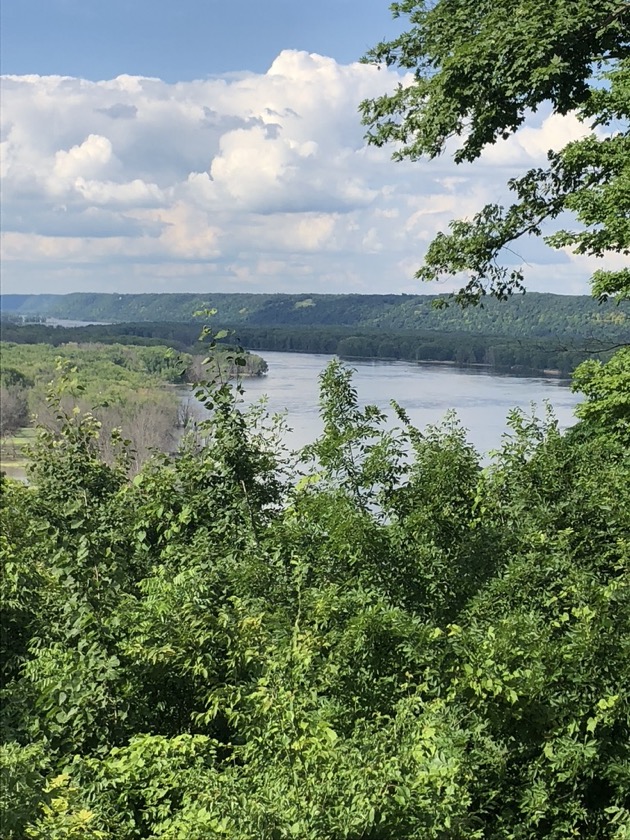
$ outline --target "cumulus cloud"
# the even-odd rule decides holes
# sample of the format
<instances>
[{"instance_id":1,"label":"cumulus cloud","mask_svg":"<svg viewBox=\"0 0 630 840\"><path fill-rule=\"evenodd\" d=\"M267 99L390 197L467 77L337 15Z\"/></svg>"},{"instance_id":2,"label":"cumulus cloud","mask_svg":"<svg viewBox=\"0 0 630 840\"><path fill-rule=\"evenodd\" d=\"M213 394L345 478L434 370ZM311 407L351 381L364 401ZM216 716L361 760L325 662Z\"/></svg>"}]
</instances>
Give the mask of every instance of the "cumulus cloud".
<instances>
[{"instance_id":1,"label":"cumulus cloud","mask_svg":"<svg viewBox=\"0 0 630 840\"><path fill-rule=\"evenodd\" d=\"M78 176L97 176L103 172L112 159L112 145L109 139L100 135L91 134L80 145L76 145L67 151L63 150L56 151L53 172L53 176L62 181L67 179L71 181Z\"/></svg>"},{"instance_id":2,"label":"cumulus cloud","mask_svg":"<svg viewBox=\"0 0 630 840\"><path fill-rule=\"evenodd\" d=\"M330 58L291 50L282 52L264 74L245 73L169 85L159 79L125 76L98 82L66 77L3 77L3 132L1 142L4 291L150 290L420 291L412 276L430 239L454 217L465 215L502 196L507 173L543 163L548 150L580 135L584 128L572 117L534 117L515 137L488 150L478 165L455 167L446 157L430 163L393 164L388 150L366 148L357 110L360 100L392 90L401 79L392 71L359 64L341 65ZM539 247L533 254L535 287L546 287L554 253ZM563 277L584 291L590 267L561 255Z\"/></svg>"}]
</instances>

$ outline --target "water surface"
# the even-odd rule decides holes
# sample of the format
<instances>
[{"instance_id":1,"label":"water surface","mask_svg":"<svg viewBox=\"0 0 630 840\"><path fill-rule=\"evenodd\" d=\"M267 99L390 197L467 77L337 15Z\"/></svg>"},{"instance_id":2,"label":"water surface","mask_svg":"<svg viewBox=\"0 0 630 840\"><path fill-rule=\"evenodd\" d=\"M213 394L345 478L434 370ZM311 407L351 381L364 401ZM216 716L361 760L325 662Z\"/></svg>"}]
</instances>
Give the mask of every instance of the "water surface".
<instances>
[{"instance_id":1,"label":"water surface","mask_svg":"<svg viewBox=\"0 0 630 840\"><path fill-rule=\"evenodd\" d=\"M576 421L572 410L581 398L571 392L568 381L549 377L521 377L491 373L484 369L463 369L447 365L424 363L368 361L356 361L348 364L355 370L353 381L361 404L375 404L391 413L390 400L395 400L407 411L412 422L420 428L440 421L449 409L454 409L469 434L469 439L482 454L499 446L502 436L507 430L506 418L511 408L520 407L530 413L532 403L536 404L538 416L544 416L545 401L552 405L561 427L566 428ZM264 377L244 381L246 404L251 404L264 395L268 396L268 408L273 413L286 410L288 424L291 429L287 442L293 448L298 448L312 441L322 431L318 403L319 395L318 376L332 357L314 354L262 352L269 365L269 373Z\"/></svg>"}]
</instances>

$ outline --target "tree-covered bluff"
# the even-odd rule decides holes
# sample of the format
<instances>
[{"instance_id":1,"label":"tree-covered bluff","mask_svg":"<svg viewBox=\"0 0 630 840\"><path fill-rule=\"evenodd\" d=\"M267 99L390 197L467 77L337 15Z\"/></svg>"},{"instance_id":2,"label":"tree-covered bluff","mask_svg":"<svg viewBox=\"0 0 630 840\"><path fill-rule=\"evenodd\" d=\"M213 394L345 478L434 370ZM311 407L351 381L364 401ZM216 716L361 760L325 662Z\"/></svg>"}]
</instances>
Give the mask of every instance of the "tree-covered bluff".
<instances>
[{"instance_id":1,"label":"tree-covered bluff","mask_svg":"<svg viewBox=\"0 0 630 840\"><path fill-rule=\"evenodd\" d=\"M185 294L118 294L78 293L66 295L2 295L2 311L83 321L129 322L191 321L196 310L216 307L221 324L228 326L362 327L392 330L465 332L508 337L574 339L617 342L630 340L630 304L599 303L588 296L552 295L531 292L502 303L488 298L482 306L463 309L459 307L435 308L435 301L448 299L425 295L354 295L209 293L205 295Z\"/></svg>"},{"instance_id":2,"label":"tree-covered bluff","mask_svg":"<svg viewBox=\"0 0 630 840\"><path fill-rule=\"evenodd\" d=\"M3 837L16 838L234 838L244 840L374 838L626 838L630 829L630 694L630 477L629 354L626 349L607 365L590 364L580 372L585 398L578 425L562 435L552 417L539 420L514 412L509 433L491 465L484 468L453 417L437 428L413 429L399 408L400 429L386 432L379 409L360 406L350 373L335 362L321 375L322 436L303 451L297 465L281 445L279 424L259 409L243 413L230 383L209 384L203 437L184 441L177 459L154 456L130 482L124 445L113 465L101 461L96 417L58 407L59 430L40 429L29 487L2 480Z\"/></svg>"},{"instance_id":3,"label":"tree-covered bluff","mask_svg":"<svg viewBox=\"0 0 630 840\"><path fill-rule=\"evenodd\" d=\"M221 324L231 330L242 345L257 351L281 351L335 354L343 358L366 358L448 362L460 365L480 365L516 372L551 371L566 375L587 358L608 359L614 346L630 342L630 304L599 304L588 298L530 294L502 304L490 298L483 307L435 309L435 298L402 295L378 296L352 295L211 295ZM109 322L86 326L58 327L18 320L42 316L5 312L3 336L13 342L44 342L58 345L71 341L122 342L139 345L166 344L182 352L199 352L198 328L190 315L203 300L191 295L133 295L123 296L62 296L56 313ZM136 316L141 320L120 323L116 318ZM68 305L71 298L79 308Z\"/></svg>"}]
</instances>

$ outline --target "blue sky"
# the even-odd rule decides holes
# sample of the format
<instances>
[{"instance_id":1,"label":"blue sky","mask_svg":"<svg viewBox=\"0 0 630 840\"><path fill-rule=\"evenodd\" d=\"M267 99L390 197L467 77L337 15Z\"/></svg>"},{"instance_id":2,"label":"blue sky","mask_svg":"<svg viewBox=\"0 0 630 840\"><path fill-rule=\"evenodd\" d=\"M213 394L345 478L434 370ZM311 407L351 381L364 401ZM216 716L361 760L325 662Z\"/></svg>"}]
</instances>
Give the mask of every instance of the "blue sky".
<instances>
[{"instance_id":1,"label":"blue sky","mask_svg":"<svg viewBox=\"0 0 630 840\"><path fill-rule=\"evenodd\" d=\"M2 31L2 72L8 74L57 74L78 76L93 80L108 78L121 74L155 76L169 82L198 79L212 75L245 70L263 73L282 50L288 48L327 55L342 63L354 61L383 37L390 37L400 29L389 13L387 3L379 0L240 0L236 2L211 0L26 0L3 0L1 5Z\"/></svg>"},{"instance_id":2,"label":"blue sky","mask_svg":"<svg viewBox=\"0 0 630 840\"><path fill-rule=\"evenodd\" d=\"M229 2L185 0L1 0L2 121L1 154L2 199L2 288L4 292L136 291L432 292L456 288L461 282L421 285L413 277L429 241L455 217L472 214L487 202L504 199L507 178L545 162L547 150L584 134L576 119L537 114L513 138L490 149L474 166L455 166L447 154L432 162L393 164L390 149L367 148L358 114L359 102L393 90L404 78L394 71L357 63L363 53L382 38L393 37L404 23L392 21L386 3L375 0L277 0ZM598 264L537 245L523 247L529 288L561 292L588 292L587 278Z\"/></svg>"}]
</instances>

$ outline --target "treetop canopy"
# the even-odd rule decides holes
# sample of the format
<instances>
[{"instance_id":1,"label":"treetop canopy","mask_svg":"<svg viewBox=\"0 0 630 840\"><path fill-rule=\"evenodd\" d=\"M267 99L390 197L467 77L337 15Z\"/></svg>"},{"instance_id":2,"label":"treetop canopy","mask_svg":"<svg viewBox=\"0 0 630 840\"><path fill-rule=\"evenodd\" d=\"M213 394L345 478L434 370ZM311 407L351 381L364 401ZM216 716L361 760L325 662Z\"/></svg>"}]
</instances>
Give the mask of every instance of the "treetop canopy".
<instances>
[{"instance_id":1,"label":"treetop canopy","mask_svg":"<svg viewBox=\"0 0 630 840\"><path fill-rule=\"evenodd\" d=\"M410 28L393 41L379 43L364 59L414 72L412 84L401 83L394 92L362 103L361 109L369 143L379 146L395 143L394 160L432 158L443 152L450 138L462 138L453 154L455 162L475 161L486 147L508 137L523 124L528 114L547 102L556 114L575 112L591 131L584 139L571 142L559 152L548 152L548 169L535 169L507 183L517 200L510 208L489 204L472 219L452 222L450 234L439 234L430 247L417 277L434 280L444 274L467 274L469 280L459 297L475 301L488 292L501 298L523 288L523 271L500 266L497 258L502 249L524 235L543 235L542 224L569 210L578 222L577 230L555 231L545 239L553 248L571 247L575 253L599 257L611 252L630 255L630 4L625 0L561 0L551 3L540 0L507 0L503 1L439 0L435 3L407 0L390 6L395 17L408 16ZM627 297L630 291L630 268L594 272L593 293L602 299L612 296Z\"/></svg>"}]
</instances>

